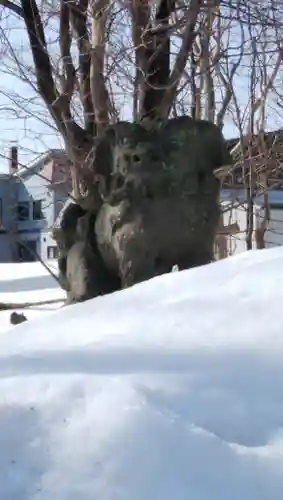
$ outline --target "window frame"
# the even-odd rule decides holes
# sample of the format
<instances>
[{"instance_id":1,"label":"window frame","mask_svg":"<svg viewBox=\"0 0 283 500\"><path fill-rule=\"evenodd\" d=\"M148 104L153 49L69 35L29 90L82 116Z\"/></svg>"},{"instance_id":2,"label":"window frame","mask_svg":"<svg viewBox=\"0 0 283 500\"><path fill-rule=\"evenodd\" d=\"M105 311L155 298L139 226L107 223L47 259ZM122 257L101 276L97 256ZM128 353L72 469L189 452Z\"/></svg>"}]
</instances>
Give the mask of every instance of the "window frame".
<instances>
[{"instance_id":1,"label":"window frame","mask_svg":"<svg viewBox=\"0 0 283 500\"><path fill-rule=\"evenodd\" d=\"M58 247L55 245L48 245L47 248L47 259L50 260L54 260L58 258ZM52 255L50 255L50 251L52 251Z\"/></svg>"},{"instance_id":2,"label":"window frame","mask_svg":"<svg viewBox=\"0 0 283 500\"><path fill-rule=\"evenodd\" d=\"M30 220L30 202L28 201L19 201L17 204L17 221L20 222L26 222ZM21 217L20 212L20 210L21 206L23 208L24 206L27 210L27 218L25 218Z\"/></svg>"},{"instance_id":3,"label":"window frame","mask_svg":"<svg viewBox=\"0 0 283 500\"><path fill-rule=\"evenodd\" d=\"M35 221L39 221L44 219L44 218L42 210L42 201L41 199L39 200L33 200L32 205L32 220ZM35 210L36 204L40 204L40 209L39 211L40 215L39 217L35 217Z\"/></svg>"}]
</instances>

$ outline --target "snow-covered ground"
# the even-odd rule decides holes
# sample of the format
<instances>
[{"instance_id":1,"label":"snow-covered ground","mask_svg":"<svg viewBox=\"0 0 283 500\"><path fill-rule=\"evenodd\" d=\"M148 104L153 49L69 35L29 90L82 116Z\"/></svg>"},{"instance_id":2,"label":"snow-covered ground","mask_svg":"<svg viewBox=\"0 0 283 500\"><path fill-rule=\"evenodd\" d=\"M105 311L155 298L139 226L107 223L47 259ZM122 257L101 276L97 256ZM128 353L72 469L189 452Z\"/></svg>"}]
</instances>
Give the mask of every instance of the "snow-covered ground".
<instances>
[{"instance_id":1,"label":"snow-covered ground","mask_svg":"<svg viewBox=\"0 0 283 500\"><path fill-rule=\"evenodd\" d=\"M55 311L36 311L37 316L20 326L3 328L0 339L0 500L283 500L283 320L281 314L283 299L283 247L272 250L247 252L221 262L182 273L172 273L109 296ZM0 266L0 300L27 300L60 295L55 283L38 264L18 266L14 272L10 266Z\"/></svg>"},{"instance_id":2,"label":"snow-covered ground","mask_svg":"<svg viewBox=\"0 0 283 500\"><path fill-rule=\"evenodd\" d=\"M25 264L0 264L0 303L23 303L35 301L40 301L58 299L62 298L62 302L47 304L40 306L35 306L27 310L19 309L12 309L19 313L23 313L27 315L29 319L33 318L44 313L48 313L53 310L62 307L65 296L64 292L58 288L57 282L47 270L39 263L27 263ZM0 332L7 329L10 325L10 315L12 310L0 311ZM57 274L57 267L54 260L46 263L52 273Z\"/></svg>"}]
</instances>

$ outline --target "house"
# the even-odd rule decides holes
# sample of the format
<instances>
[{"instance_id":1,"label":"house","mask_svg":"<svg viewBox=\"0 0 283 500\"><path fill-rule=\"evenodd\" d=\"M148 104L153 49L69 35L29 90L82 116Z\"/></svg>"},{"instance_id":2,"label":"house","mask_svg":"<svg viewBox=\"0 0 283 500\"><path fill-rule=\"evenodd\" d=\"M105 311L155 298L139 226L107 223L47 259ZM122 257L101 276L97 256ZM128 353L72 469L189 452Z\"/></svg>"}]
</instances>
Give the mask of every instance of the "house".
<instances>
[{"instance_id":1,"label":"house","mask_svg":"<svg viewBox=\"0 0 283 500\"><path fill-rule=\"evenodd\" d=\"M71 189L71 184L69 164L65 151L59 150L50 150L36 159L26 167L18 168L18 149L14 146L10 149L9 168L9 173L0 175L0 262L6 262L31 261L39 258L43 260L55 258L57 251L56 243L50 235L50 230L58 214L66 200Z\"/></svg>"},{"instance_id":2,"label":"house","mask_svg":"<svg viewBox=\"0 0 283 500\"><path fill-rule=\"evenodd\" d=\"M236 234L226 235L222 239L223 255L231 255L245 251L247 247L246 239L249 213L252 209L252 221L253 229L251 241L253 248L267 248L283 245L283 130L279 130L265 133L260 133L248 140L244 137L241 145L238 139L232 139L227 142L235 163L230 173L224 181L220 199L223 210L223 225L238 224L239 230Z\"/></svg>"}]
</instances>

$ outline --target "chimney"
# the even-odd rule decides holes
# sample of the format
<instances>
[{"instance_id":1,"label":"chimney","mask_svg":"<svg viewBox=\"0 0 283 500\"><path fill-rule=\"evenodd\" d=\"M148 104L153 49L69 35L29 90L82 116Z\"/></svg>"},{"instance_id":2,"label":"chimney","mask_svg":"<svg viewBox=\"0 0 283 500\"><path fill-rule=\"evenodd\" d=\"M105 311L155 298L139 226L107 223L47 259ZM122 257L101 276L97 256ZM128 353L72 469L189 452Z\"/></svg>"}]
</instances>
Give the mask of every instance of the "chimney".
<instances>
[{"instance_id":1,"label":"chimney","mask_svg":"<svg viewBox=\"0 0 283 500\"><path fill-rule=\"evenodd\" d=\"M18 167L18 146L16 145L14 145L10 147L10 152L8 161L9 163L9 172L11 175L15 173L17 171Z\"/></svg>"}]
</instances>

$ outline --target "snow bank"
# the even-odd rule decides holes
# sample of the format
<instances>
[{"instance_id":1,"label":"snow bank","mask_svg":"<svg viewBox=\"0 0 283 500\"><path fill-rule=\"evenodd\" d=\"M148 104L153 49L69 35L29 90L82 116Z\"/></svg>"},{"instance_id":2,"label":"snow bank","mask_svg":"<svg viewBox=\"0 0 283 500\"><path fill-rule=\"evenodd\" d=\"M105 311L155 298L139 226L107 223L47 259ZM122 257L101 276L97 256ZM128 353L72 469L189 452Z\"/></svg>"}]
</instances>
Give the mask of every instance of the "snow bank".
<instances>
[{"instance_id":1,"label":"snow bank","mask_svg":"<svg viewBox=\"0 0 283 500\"><path fill-rule=\"evenodd\" d=\"M202 268L180 273L172 273L112 295L60 310L18 326L0 335L0 500L282 500L283 496L283 365L282 361L283 331L280 313L283 299L283 248L249 252Z\"/></svg>"},{"instance_id":2,"label":"snow bank","mask_svg":"<svg viewBox=\"0 0 283 500\"><path fill-rule=\"evenodd\" d=\"M40 262L32 262L23 264L19 263L7 264L0 264L0 302L9 303L16 303L33 302L54 299L63 299L56 304L40 306L35 306L29 309L27 315L29 319L38 315L42 315L44 311L49 312L62 306L65 294L58 286L56 279L48 272ZM0 332L10 327L10 310L6 311L0 311ZM55 261L51 261L46 264L56 276L57 273L57 266ZM22 310L14 309L18 312L23 312Z\"/></svg>"},{"instance_id":3,"label":"snow bank","mask_svg":"<svg viewBox=\"0 0 283 500\"><path fill-rule=\"evenodd\" d=\"M53 288L57 288L57 282L40 262L34 262L30 263L18 263L0 264L0 293L8 292L27 291L33 291L36 289ZM56 275L57 267L54 261L48 262L46 264Z\"/></svg>"}]
</instances>

